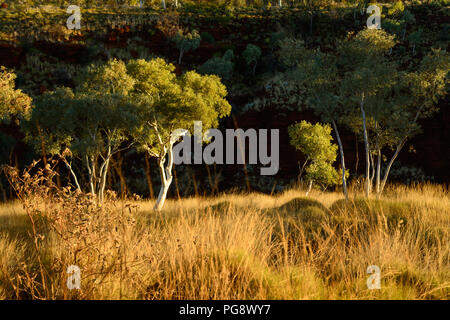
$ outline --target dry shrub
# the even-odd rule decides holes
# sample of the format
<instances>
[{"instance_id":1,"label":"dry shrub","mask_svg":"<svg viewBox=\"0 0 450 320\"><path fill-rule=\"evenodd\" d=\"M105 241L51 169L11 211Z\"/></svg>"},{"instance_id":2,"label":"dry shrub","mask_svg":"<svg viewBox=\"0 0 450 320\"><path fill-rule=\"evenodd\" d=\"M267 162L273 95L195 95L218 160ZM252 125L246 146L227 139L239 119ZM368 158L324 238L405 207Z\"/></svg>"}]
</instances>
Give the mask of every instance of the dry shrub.
<instances>
[{"instance_id":1,"label":"dry shrub","mask_svg":"<svg viewBox=\"0 0 450 320\"><path fill-rule=\"evenodd\" d=\"M30 281L25 280L13 285L16 292L24 291L33 299L46 299L87 298L97 296L96 291L100 289L113 278L120 280L120 288L128 270L128 266L137 261L129 261L125 252L126 248L134 242L129 238L136 222L131 213L137 209L136 205L121 203L113 192L109 192L104 202L99 203L95 196L69 188L58 188L53 180L57 173L48 165L44 168L37 168L35 162L20 174L17 169L10 167L5 168L5 172L18 197L21 201L29 218L32 231L32 239L35 261L26 261L26 263L36 267L25 271ZM81 269L82 279L82 290L69 290L66 284L68 276L66 272L69 265L76 265ZM56 165L57 161L52 161L52 166ZM16 279L12 279L10 283L16 283Z\"/></svg>"}]
</instances>

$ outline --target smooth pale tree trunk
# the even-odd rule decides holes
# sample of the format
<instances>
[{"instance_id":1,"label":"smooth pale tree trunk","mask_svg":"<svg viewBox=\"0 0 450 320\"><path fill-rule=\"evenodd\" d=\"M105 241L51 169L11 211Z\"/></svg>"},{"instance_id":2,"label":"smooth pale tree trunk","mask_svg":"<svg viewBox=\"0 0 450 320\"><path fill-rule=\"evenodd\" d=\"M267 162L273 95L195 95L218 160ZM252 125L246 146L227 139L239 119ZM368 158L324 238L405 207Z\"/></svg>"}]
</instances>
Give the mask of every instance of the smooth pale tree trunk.
<instances>
[{"instance_id":1,"label":"smooth pale tree trunk","mask_svg":"<svg viewBox=\"0 0 450 320\"><path fill-rule=\"evenodd\" d=\"M102 165L101 173L100 178L101 179L98 193L100 202L103 202L104 198L104 194L106 186L106 179L109 168L110 157L108 157Z\"/></svg>"},{"instance_id":2,"label":"smooth pale tree trunk","mask_svg":"<svg viewBox=\"0 0 450 320\"><path fill-rule=\"evenodd\" d=\"M184 50L182 49L180 49L179 59L178 60L178 64L181 64L182 59L184 52Z\"/></svg>"},{"instance_id":3,"label":"smooth pale tree trunk","mask_svg":"<svg viewBox=\"0 0 450 320\"><path fill-rule=\"evenodd\" d=\"M159 161L159 165L161 181L161 188L156 202L154 208L155 210L160 211L162 208L166 199L167 193L172 182L173 176L172 177L173 157L173 143L170 143L167 154L168 156L167 164L165 167L165 156L161 157Z\"/></svg>"},{"instance_id":4,"label":"smooth pale tree trunk","mask_svg":"<svg viewBox=\"0 0 450 320\"><path fill-rule=\"evenodd\" d=\"M86 164L88 171L89 182L90 192L93 195L95 195L95 164L93 160L93 159L90 159L89 156L86 155L85 160L86 160ZM92 160L92 167L91 164L91 160Z\"/></svg>"},{"instance_id":5,"label":"smooth pale tree trunk","mask_svg":"<svg viewBox=\"0 0 450 320\"><path fill-rule=\"evenodd\" d=\"M75 185L78 191L81 191L81 189L76 175L70 163L66 162L68 161L64 159L65 160L63 160L72 177L74 180Z\"/></svg>"},{"instance_id":6,"label":"smooth pale tree trunk","mask_svg":"<svg viewBox=\"0 0 450 320\"><path fill-rule=\"evenodd\" d=\"M397 145L396 150L394 154L390 160L387 166L386 171L384 175L383 179L381 183L380 189L380 193L382 193L384 189L385 185L387 181L388 176L393 163L397 157L404 145L406 141L406 138L405 138Z\"/></svg>"},{"instance_id":7,"label":"smooth pale tree trunk","mask_svg":"<svg viewBox=\"0 0 450 320\"><path fill-rule=\"evenodd\" d=\"M166 9L166 5L165 0L162 0L162 8L165 9Z\"/></svg>"},{"instance_id":8,"label":"smooth pale tree trunk","mask_svg":"<svg viewBox=\"0 0 450 320\"><path fill-rule=\"evenodd\" d=\"M99 173L100 182L99 180L98 192L99 200L102 203L104 199L104 193L106 185L106 181L107 173L109 169L109 165L110 159L112 155L112 149L110 141L108 139L108 147L106 156L100 168Z\"/></svg>"},{"instance_id":9,"label":"smooth pale tree trunk","mask_svg":"<svg viewBox=\"0 0 450 320\"><path fill-rule=\"evenodd\" d=\"M375 169L374 158L372 152L369 153L370 159L371 172L370 177L370 182L369 184L372 190L373 183L375 176Z\"/></svg>"},{"instance_id":10,"label":"smooth pale tree trunk","mask_svg":"<svg viewBox=\"0 0 450 320\"><path fill-rule=\"evenodd\" d=\"M282 0L279 0L278 3L278 5L281 9L282 5Z\"/></svg>"},{"instance_id":11,"label":"smooth pale tree trunk","mask_svg":"<svg viewBox=\"0 0 450 320\"><path fill-rule=\"evenodd\" d=\"M178 0L175 0L174 3L175 7L178 8Z\"/></svg>"},{"instance_id":12,"label":"smooth pale tree trunk","mask_svg":"<svg viewBox=\"0 0 450 320\"><path fill-rule=\"evenodd\" d=\"M309 183L308 188L305 194L306 198L308 196L312 188L312 185L313 181L311 180L309 180Z\"/></svg>"},{"instance_id":13,"label":"smooth pale tree trunk","mask_svg":"<svg viewBox=\"0 0 450 320\"><path fill-rule=\"evenodd\" d=\"M389 173L393 163L402 149L408 138L411 132L409 130L409 132L405 134L404 138L399 142L396 148L396 150L394 154L390 160L387 166L380 188L380 194L383 192ZM417 112L414 119L411 124L412 128L417 122L422 110L424 107L424 105L422 105Z\"/></svg>"},{"instance_id":14,"label":"smooth pale tree trunk","mask_svg":"<svg viewBox=\"0 0 450 320\"><path fill-rule=\"evenodd\" d=\"M376 172L376 181L375 183L377 196L378 195L380 194L380 188L381 162L381 156L382 158L381 150L379 144L379 137L377 133L376 144L377 161Z\"/></svg>"},{"instance_id":15,"label":"smooth pale tree trunk","mask_svg":"<svg viewBox=\"0 0 450 320\"><path fill-rule=\"evenodd\" d=\"M370 190L370 149L366 125L366 117L364 107L364 100L365 96L363 92L361 99L360 108L362 116L363 123L363 132L365 148L366 165L366 169L365 190L365 196L369 198Z\"/></svg>"},{"instance_id":16,"label":"smooth pale tree trunk","mask_svg":"<svg viewBox=\"0 0 450 320\"><path fill-rule=\"evenodd\" d=\"M342 144L339 133L337 127L336 122L333 120L332 122L336 135L339 147L341 163L342 171L342 178L343 192L345 196L346 200L348 200L348 194L346 180L345 164L344 153Z\"/></svg>"}]
</instances>

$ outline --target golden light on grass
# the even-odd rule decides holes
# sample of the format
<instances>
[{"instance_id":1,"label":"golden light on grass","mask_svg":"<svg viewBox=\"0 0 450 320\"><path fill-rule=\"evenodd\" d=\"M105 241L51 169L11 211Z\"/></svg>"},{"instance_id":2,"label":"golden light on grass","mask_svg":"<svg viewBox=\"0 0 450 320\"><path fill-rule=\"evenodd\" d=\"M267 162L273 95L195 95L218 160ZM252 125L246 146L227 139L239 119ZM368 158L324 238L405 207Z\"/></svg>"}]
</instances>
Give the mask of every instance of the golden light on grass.
<instances>
[{"instance_id":1,"label":"golden light on grass","mask_svg":"<svg viewBox=\"0 0 450 320\"><path fill-rule=\"evenodd\" d=\"M351 203L345 203L340 193L315 191L306 199L302 190L289 190L277 196L258 194L225 194L212 198L191 198L169 201L161 212L154 212L152 201L135 201L131 205L112 198L101 208L86 209L85 199L74 200L66 199L51 206L43 198L34 208L40 207L43 220L36 221L38 231L37 250L29 219L21 204L14 202L0 206L0 294L2 298L34 299L450 299L450 201L447 188L437 185L419 185L412 188L398 186L389 188L381 199L365 199L354 191ZM81 290L68 290L66 286L66 267L71 264L81 267ZM378 265L381 270L381 290L369 290L366 285L368 265ZM70 223L75 222L89 221L81 227Z\"/></svg>"}]
</instances>

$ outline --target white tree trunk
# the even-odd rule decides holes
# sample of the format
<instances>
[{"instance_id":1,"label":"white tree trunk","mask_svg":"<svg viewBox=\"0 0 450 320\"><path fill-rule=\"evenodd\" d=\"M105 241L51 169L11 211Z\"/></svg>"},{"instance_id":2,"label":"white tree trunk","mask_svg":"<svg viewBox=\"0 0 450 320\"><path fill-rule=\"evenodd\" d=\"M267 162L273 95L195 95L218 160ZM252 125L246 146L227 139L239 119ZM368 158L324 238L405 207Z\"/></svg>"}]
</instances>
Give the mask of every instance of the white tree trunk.
<instances>
[{"instance_id":1,"label":"white tree trunk","mask_svg":"<svg viewBox=\"0 0 450 320\"><path fill-rule=\"evenodd\" d=\"M309 194L312 188L312 185L313 181L311 180L309 180L309 183L308 188L305 195L307 197Z\"/></svg>"},{"instance_id":2,"label":"white tree trunk","mask_svg":"<svg viewBox=\"0 0 450 320\"><path fill-rule=\"evenodd\" d=\"M382 153L381 155L381 149L379 145L379 138L377 134L376 147L377 157L376 176L376 192L379 196L380 192L380 188L381 162Z\"/></svg>"},{"instance_id":3,"label":"white tree trunk","mask_svg":"<svg viewBox=\"0 0 450 320\"><path fill-rule=\"evenodd\" d=\"M61 156L62 159L72 176L74 180L75 186L76 186L78 191L81 191L81 188L79 184L78 179L71 165L65 158Z\"/></svg>"},{"instance_id":4,"label":"white tree trunk","mask_svg":"<svg viewBox=\"0 0 450 320\"><path fill-rule=\"evenodd\" d=\"M386 171L384 175L383 179L381 183L380 189L380 193L382 193L384 189L385 185L387 181L388 176L393 163L397 157L399 153L403 147L406 141L406 138L404 138L397 146L396 150L394 154L390 160L387 166Z\"/></svg>"},{"instance_id":5,"label":"white tree trunk","mask_svg":"<svg viewBox=\"0 0 450 320\"><path fill-rule=\"evenodd\" d=\"M90 192L93 195L95 195L95 165L92 159L92 167L90 161L88 154L87 156L86 154L85 161L86 159L86 164L88 171L89 182Z\"/></svg>"},{"instance_id":6,"label":"white tree trunk","mask_svg":"<svg viewBox=\"0 0 450 320\"><path fill-rule=\"evenodd\" d=\"M162 183L160 191L156 202L154 208L154 210L160 211L162 208L165 202L168 190L169 190L170 184L168 181L162 181Z\"/></svg>"},{"instance_id":7,"label":"white tree trunk","mask_svg":"<svg viewBox=\"0 0 450 320\"><path fill-rule=\"evenodd\" d=\"M162 8L165 9L166 9L166 5L165 0L162 0Z\"/></svg>"},{"instance_id":8,"label":"white tree trunk","mask_svg":"<svg viewBox=\"0 0 450 320\"><path fill-rule=\"evenodd\" d=\"M109 156L104 163L103 166L102 171L103 169L100 179L101 179L99 189L99 193L98 191L99 197L99 201L102 202L103 202L104 198L104 194L106 185L106 178L109 167L109 163L110 159Z\"/></svg>"},{"instance_id":9,"label":"white tree trunk","mask_svg":"<svg viewBox=\"0 0 450 320\"><path fill-rule=\"evenodd\" d=\"M393 163L402 149L407 140L409 135L410 135L411 131L407 132L403 139L399 142L396 148L396 150L394 154L389 162L380 187L380 194L383 192L389 173ZM413 127L417 122L422 110L423 110L424 106L423 104L418 110L413 121L411 123L411 127Z\"/></svg>"},{"instance_id":10,"label":"white tree trunk","mask_svg":"<svg viewBox=\"0 0 450 320\"><path fill-rule=\"evenodd\" d=\"M171 184L173 178L172 174L173 160L173 143L170 143L167 153L168 157L167 165L165 167L165 155L161 157L159 163L161 182L161 188L156 202L154 208L154 210L160 211L162 208L166 199L167 193Z\"/></svg>"},{"instance_id":11,"label":"white tree trunk","mask_svg":"<svg viewBox=\"0 0 450 320\"><path fill-rule=\"evenodd\" d=\"M361 109L362 118L364 141L365 145L366 167L365 192L365 196L369 198L370 190L370 149L366 125L366 117L364 109L364 93L363 93L361 98L360 111Z\"/></svg>"},{"instance_id":12,"label":"white tree trunk","mask_svg":"<svg viewBox=\"0 0 450 320\"><path fill-rule=\"evenodd\" d=\"M341 161L342 173L342 178L343 190L346 200L348 200L348 194L346 180L345 164L344 153L342 144L339 133L337 127L336 122L334 121L332 121L333 126L335 131L339 147Z\"/></svg>"},{"instance_id":13,"label":"white tree trunk","mask_svg":"<svg viewBox=\"0 0 450 320\"><path fill-rule=\"evenodd\" d=\"M373 181L375 177L376 171L375 172L376 167L375 166L374 157L372 153L372 152L369 153L370 159L371 172L370 177L370 182L369 184L371 189L372 189L373 183Z\"/></svg>"},{"instance_id":14,"label":"white tree trunk","mask_svg":"<svg viewBox=\"0 0 450 320\"><path fill-rule=\"evenodd\" d=\"M179 59L178 60L178 64L181 64L182 59L184 52L184 50L182 49L180 49Z\"/></svg>"}]
</instances>

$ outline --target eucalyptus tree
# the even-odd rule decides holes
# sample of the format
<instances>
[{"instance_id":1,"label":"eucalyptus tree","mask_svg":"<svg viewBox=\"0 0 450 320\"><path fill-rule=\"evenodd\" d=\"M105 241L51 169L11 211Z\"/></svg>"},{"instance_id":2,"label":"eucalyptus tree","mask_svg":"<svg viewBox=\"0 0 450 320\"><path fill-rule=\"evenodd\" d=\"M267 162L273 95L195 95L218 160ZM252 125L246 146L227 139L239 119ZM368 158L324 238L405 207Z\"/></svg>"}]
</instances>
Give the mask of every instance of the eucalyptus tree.
<instances>
[{"instance_id":1,"label":"eucalyptus tree","mask_svg":"<svg viewBox=\"0 0 450 320\"><path fill-rule=\"evenodd\" d=\"M242 55L246 63L247 69L251 70L251 74L254 76L255 74L257 63L261 56L261 49L255 45L251 44L248 44L246 48L242 53Z\"/></svg>"},{"instance_id":2,"label":"eucalyptus tree","mask_svg":"<svg viewBox=\"0 0 450 320\"><path fill-rule=\"evenodd\" d=\"M72 154L70 150L71 137L65 126L64 116L65 112L70 106L74 97L72 90L67 88L59 88L52 92L47 92L42 95L37 97L34 102L35 105L32 111L30 120L22 123L22 129L25 133L25 141L32 146L39 154L43 155L45 160L46 155L58 156L66 165L71 175L77 189L81 191L78 177L72 164Z\"/></svg>"},{"instance_id":3,"label":"eucalyptus tree","mask_svg":"<svg viewBox=\"0 0 450 320\"><path fill-rule=\"evenodd\" d=\"M408 140L421 131L421 125L419 120L429 117L438 110L436 106L439 100L447 94L448 86L448 75L450 68L450 55L445 51L434 49L424 57L415 71L409 72L405 72L401 74L401 81L395 89L394 93L398 102L395 107L390 109L389 116L387 118L387 126L391 136L391 144L395 150L386 167L379 191L381 193L385 187L392 165Z\"/></svg>"},{"instance_id":4,"label":"eucalyptus tree","mask_svg":"<svg viewBox=\"0 0 450 320\"><path fill-rule=\"evenodd\" d=\"M346 177L348 176L345 164L345 159L343 146L339 132L338 125L344 122L349 110L343 106L342 91L338 70L336 55L323 53L318 50L307 49L302 40L292 39L287 38L281 42L279 56L281 61L288 69L285 73L281 75L281 80L277 83L289 91L290 103L295 105L297 109L310 108L320 117L323 122L331 124L335 133L339 148L343 192L347 200L348 196Z\"/></svg>"},{"instance_id":5,"label":"eucalyptus tree","mask_svg":"<svg viewBox=\"0 0 450 320\"><path fill-rule=\"evenodd\" d=\"M361 116L362 126L362 134L365 147L365 160L366 164L365 173L365 195L369 196L371 189L371 179L370 175L371 161L371 150L367 125L367 119L373 112L373 106L369 103L378 98L383 96L382 92L386 90L390 90L396 83L394 79L397 71L397 67L395 63L390 61L387 56L390 50L395 44L394 36L389 35L384 30L370 29L365 29L343 43L338 50L338 57L337 64L339 67L339 73L341 77L341 98L346 107L354 111L357 104Z\"/></svg>"},{"instance_id":6,"label":"eucalyptus tree","mask_svg":"<svg viewBox=\"0 0 450 320\"><path fill-rule=\"evenodd\" d=\"M158 210L162 209L172 180L173 158L173 147L182 135L186 135L188 130L192 132L195 121L201 121L204 129L212 128L218 126L218 119L227 115L231 112L231 107L225 98L227 90L216 75L200 75L195 72L190 71L178 77L174 72L175 68L173 64L168 64L162 59L158 58L150 61L142 60L134 60L129 62L127 66L128 73L135 81L131 94L138 114L139 124L131 133L141 148L151 156L156 158L158 162L161 180L161 188L154 209Z\"/></svg>"},{"instance_id":7,"label":"eucalyptus tree","mask_svg":"<svg viewBox=\"0 0 450 320\"><path fill-rule=\"evenodd\" d=\"M435 50L423 59L413 72L406 70L390 58L388 53L395 43L394 37L381 30L367 29L360 32L354 37L344 43L340 49L338 63L341 67L343 95L351 114L347 117L347 124L352 128L357 128L364 141L366 166L365 191L367 197L371 191L374 175L376 179L376 193L382 193L392 165L408 139L420 131L419 119L429 116L436 110L435 106L439 98L446 94L446 79L449 68L449 55L444 51ZM395 148L394 153L386 167L383 179L381 177L382 148ZM372 154L377 157L376 167ZM356 113L360 113L359 122Z\"/></svg>"},{"instance_id":8,"label":"eucalyptus tree","mask_svg":"<svg viewBox=\"0 0 450 320\"><path fill-rule=\"evenodd\" d=\"M182 59L183 55L187 52L192 51L198 48L201 42L201 38L197 30L190 32L186 33L181 29L176 32L174 36L171 37L171 41L175 44L175 46L179 51L178 64L181 64Z\"/></svg>"},{"instance_id":9,"label":"eucalyptus tree","mask_svg":"<svg viewBox=\"0 0 450 320\"><path fill-rule=\"evenodd\" d=\"M331 128L328 124L323 124L318 123L314 124L309 123L303 120L288 127L288 131L290 139L290 144L305 154L306 159L301 168L299 175L301 179L304 171L306 172L306 178L309 183L306 195L307 197L311 190L313 182L327 186L339 184L339 175L332 165L336 158L338 146L332 143Z\"/></svg>"},{"instance_id":10,"label":"eucalyptus tree","mask_svg":"<svg viewBox=\"0 0 450 320\"><path fill-rule=\"evenodd\" d=\"M133 106L130 102L128 94L134 84L134 80L127 75L125 64L117 60L110 60L106 64L90 65L84 74L77 79L78 84L74 93L71 88L62 88L44 94L36 100L36 106L33 110L31 118L27 127L27 139L38 149L45 145L45 149L41 151L62 156L71 174L78 189L82 189L70 162L66 159L66 155L72 155L83 161L87 171L89 192L98 196L99 202L103 201L110 161L113 155L131 145L128 133L130 129L136 122L136 117ZM35 128L39 129L36 135ZM43 139L44 143L39 142Z\"/></svg>"}]
</instances>

